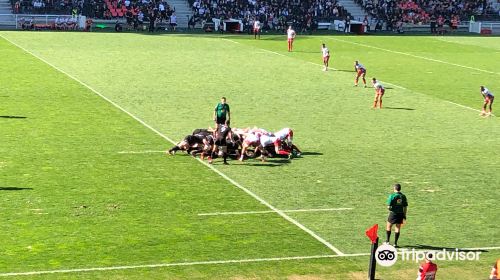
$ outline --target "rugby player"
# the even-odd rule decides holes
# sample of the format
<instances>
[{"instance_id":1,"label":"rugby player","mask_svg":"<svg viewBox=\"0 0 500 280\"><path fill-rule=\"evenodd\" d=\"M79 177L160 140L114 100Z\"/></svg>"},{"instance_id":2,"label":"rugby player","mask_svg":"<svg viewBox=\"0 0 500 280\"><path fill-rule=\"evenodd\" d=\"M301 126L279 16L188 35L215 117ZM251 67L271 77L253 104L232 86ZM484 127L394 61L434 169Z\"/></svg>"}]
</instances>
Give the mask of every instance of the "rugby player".
<instances>
[{"instance_id":1,"label":"rugby player","mask_svg":"<svg viewBox=\"0 0 500 280\"><path fill-rule=\"evenodd\" d=\"M417 280L434 280L438 269L436 264L432 262L433 254L431 253L427 253L425 257L425 261L424 263L420 265L418 272Z\"/></svg>"},{"instance_id":2,"label":"rugby player","mask_svg":"<svg viewBox=\"0 0 500 280\"><path fill-rule=\"evenodd\" d=\"M212 163L217 151L219 150L222 154L224 164L228 164L227 159L227 137L232 138L231 129L229 126L225 125L219 125L218 129L214 132L214 136L215 138L214 143L211 154L208 158L208 163Z\"/></svg>"},{"instance_id":3,"label":"rugby player","mask_svg":"<svg viewBox=\"0 0 500 280\"><path fill-rule=\"evenodd\" d=\"M328 71L329 61L330 57L330 53L329 50L323 42L322 47L322 49L321 47L323 61L324 67L323 71Z\"/></svg>"},{"instance_id":4,"label":"rugby player","mask_svg":"<svg viewBox=\"0 0 500 280\"><path fill-rule=\"evenodd\" d=\"M254 39L257 39L257 35L259 40L260 38L260 28L261 30L260 21L257 19L259 18L255 18L253 26Z\"/></svg>"},{"instance_id":5,"label":"rugby player","mask_svg":"<svg viewBox=\"0 0 500 280\"><path fill-rule=\"evenodd\" d=\"M372 83L375 89L375 97L373 107L374 109L377 108L377 104L379 104L379 108L382 109L382 98L385 92L385 88L384 87L376 78L372 78Z\"/></svg>"},{"instance_id":6,"label":"rugby player","mask_svg":"<svg viewBox=\"0 0 500 280\"><path fill-rule=\"evenodd\" d=\"M367 86L365 77L366 75L366 68L356 60L354 66L356 74L355 82L354 86L358 87L358 83L359 77L362 77L365 89Z\"/></svg>"},{"instance_id":7,"label":"rugby player","mask_svg":"<svg viewBox=\"0 0 500 280\"><path fill-rule=\"evenodd\" d=\"M492 112L492 106L494 99L494 95L485 87L481 85L480 88L481 95L483 96L484 102L481 114L479 115L484 116L491 116ZM489 108L489 112L487 112L487 107Z\"/></svg>"},{"instance_id":8,"label":"rugby player","mask_svg":"<svg viewBox=\"0 0 500 280\"><path fill-rule=\"evenodd\" d=\"M292 52L293 50L293 42L296 35L296 32L293 30L291 24L288 28L287 33L288 51L288 52Z\"/></svg>"}]
</instances>

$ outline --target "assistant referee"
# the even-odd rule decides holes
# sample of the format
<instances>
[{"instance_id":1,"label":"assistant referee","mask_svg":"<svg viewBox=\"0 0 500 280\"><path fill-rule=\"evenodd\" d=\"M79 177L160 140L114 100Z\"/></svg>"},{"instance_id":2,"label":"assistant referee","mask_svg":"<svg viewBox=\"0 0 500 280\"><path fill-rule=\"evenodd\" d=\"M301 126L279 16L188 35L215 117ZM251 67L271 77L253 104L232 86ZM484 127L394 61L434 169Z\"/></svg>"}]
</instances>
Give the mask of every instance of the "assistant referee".
<instances>
[{"instance_id":1,"label":"assistant referee","mask_svg":"<svg viewBox=\"0 0 500 280\"><path fill-rule=\"evenodd\" d=\"M394 191L387 199L387 206L389 211L389 215L387 220L386 233L386 243L389 244L392 229L392 225L396 225L395 230L395 241L394 246L398 247L397 243L400 235L401 226L406 218L408 204L406 196L401 192L401 185L397 183L393 185Z\"/></svg>"}]
</instances>

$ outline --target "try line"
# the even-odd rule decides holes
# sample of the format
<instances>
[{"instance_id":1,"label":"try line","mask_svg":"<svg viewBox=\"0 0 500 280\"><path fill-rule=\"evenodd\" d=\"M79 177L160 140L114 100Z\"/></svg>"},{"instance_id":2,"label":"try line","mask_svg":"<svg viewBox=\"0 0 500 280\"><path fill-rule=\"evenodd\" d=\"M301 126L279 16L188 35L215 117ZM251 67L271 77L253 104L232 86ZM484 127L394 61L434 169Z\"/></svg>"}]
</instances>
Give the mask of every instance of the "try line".
<instances>
[{"instance_id":1,"label":"try line","mask_svg":"<svg viewBox=\"0 0 500 280\"><path fill-rule=\"evenodd\" d=\"M279 215L286 220L300 228L332 251L341 256L346 255L344 253L327 241L313 231L275 207L259 196L232 179L217 169L212 165L198 158L195 158L201 163L219 175L226 180L252 197ZM36 58L50 66L56 70L74 80L93 92L100 97L135 120L172 144L174 145L177 143L138 117L128 111L90 86L77 78L68 73L41 57L28 50L5 37L2 33L0 37L1 37L10 43L15 46Z\"/></svg>"}]
</instances>

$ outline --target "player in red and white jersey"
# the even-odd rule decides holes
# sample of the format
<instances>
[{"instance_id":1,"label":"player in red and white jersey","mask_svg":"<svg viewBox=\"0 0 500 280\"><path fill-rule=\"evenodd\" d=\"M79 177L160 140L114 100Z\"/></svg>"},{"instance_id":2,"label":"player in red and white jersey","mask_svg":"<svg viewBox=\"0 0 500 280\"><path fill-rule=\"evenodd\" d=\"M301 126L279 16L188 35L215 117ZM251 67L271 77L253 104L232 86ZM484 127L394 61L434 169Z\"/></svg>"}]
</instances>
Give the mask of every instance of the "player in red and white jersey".
<instances>
[{"instance_id":1,"label":"player in red and white jersey","mask_svg":"<svg viewBox=\"0 0 500 280\"><path fill-rule=\"evenodd\" d=\"M271 133L266 130L262 128L255 127L250 129L249 128L249 133L252 133L258 135L267 135L271 136L273 134Z\"/></svg>"},{"instance_id":2,"label":"player in red and white jersey","mask_svg":"<svg viewBox=\"0 0 500 280\"><path fill-rule=\"evenodd\" d=\"M257 35L260 40L260 34L261 24L260 22L256 17L253 24L254 39L257 39Z\"/></svg>"},{"instance_id":3,"label":"player in red and white jersey","mask_svg":"<svg viewBox=\"0 0 500 280\"><path fill-rule=\"evenodd\" d=\"M283 155L291 157L290 156L290 152L285 150L281 149L281 139L275 136L262 135L260 138L260 145L259 149L261 149L263 155L264 157L266 153L266 147L269 146L274 146L275 153L278 155ZM263 161L265 158L265 156L264 158L263 156Z\"/></svg>"},{"instance_id":4,"label":"player in red and white jersey","mask_svg":"<svg viewBox=\"0 0 500 280\"><path fill-rule=\"evenodd\" d=\"M244 157L248 148L251 147L258 147L260 143L260 138L261 134L246 133L242 145L242 149L241 154L239 160L242 161L244 160Z\"/></svg>"},{"instance_id":5,"label":"player in red and white jersey","mask_svg":"<svg viewBox=\"0 0 500 280\"><path fill-rule=\"evenodd\" d=\"M483 107L482 109L481 116L490 116L492 113L492 105L494 100L494 96L486 87L482 86L480 86L480 90L482 97L483 95L484 101ZM489 112L487 112L487 107L489 108Z\"/></svg>"},{"instance_id":6,"label":"player in red and white jersey","mask_svg":"<svg viewBox=\"0 0 500 280\"><path fill-rule=\"evenodd\" d=\"M489 278L489 280L500 280L500 259L498 259L494 264L491 271Z\"/></svg>"},{"instance_id":7,"label":"player in red and white jersey","mask_svg":"<svg viewBox=\"0 0 500 280\"><path fill-rule=\"evenodd\" d=\"M365 87L366 88L367 86L365 77L366 75L366 68L356 60L354 65L356 74L355 82L354 86L358 86L358 81L361 76Z\"/></svg>"},{"instance_id":8,"label":"player in red and white jersey","mask_svg":"<svg viewBox=\"0 0 500 280\"><path fill-rule=\"evenodd\" d=\"M293 42L296 35L296 33L292 28L292 26L289 26L287 32L288 52L289 50L289 52L293 51Z\"/></svg>"},{"instance_id":9,"label":"player in red and white jersey","mask_svg":"<svg viewBox=\"0 0 500 280\"><path fill-rule=\"evenodd\" d=\"M328 71L329 60L330 58L330 54L329 50L323 42L322 47L322 49L321 47L323 61L324 67L323 71Z\"/></svg>"},{"instance_id":10,"label":"player in red and white jersey","mask_svg":"<svg viewBox=\"0 0 500 280\"><path fill-rule=\"evenodd\" d=\"M287 141L291 144L293 141L293 130L289 128L284 128L274 133L274 136L278 138L283 141Z\"/></svg>"},{"instance_id":11,"label":"player in red and white jersey","mask_svg":"<svg viewBox=\"0 0 500 280\"><path fill-rule=\"evenodd\" d=\"M427 253L426 255L425 262L421 265L420 266L418 272L417 280L434 280L436 276L437 270L437 265L430 260L430 259L434 258L432 253Z\"/></svg>"},{"instance_id":12,"label":"player in red and white jersey","mask_svg":"<svg viewBox=\"0 0 500 280\"><path fill-rule=\"evenodd\" d=\"M377 104L379 104L379 108L382 109L382 98L385 92L385 88L384 87L376 78L372 78L372 82L373 86L375 89L375 96L373 108L377 108Z\"/></svg>"}]
</instances>

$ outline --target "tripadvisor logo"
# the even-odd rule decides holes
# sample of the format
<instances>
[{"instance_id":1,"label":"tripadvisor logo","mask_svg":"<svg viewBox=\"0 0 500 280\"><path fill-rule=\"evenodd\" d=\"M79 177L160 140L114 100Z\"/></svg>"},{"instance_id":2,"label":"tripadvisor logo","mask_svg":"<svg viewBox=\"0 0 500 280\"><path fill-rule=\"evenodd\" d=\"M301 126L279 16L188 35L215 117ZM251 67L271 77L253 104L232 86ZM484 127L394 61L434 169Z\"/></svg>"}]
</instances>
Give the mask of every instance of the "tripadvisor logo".
<instances>
[{"instance_id":1,"label":"tripadvisor logo","mask_svg":"<svg viewBox=\"0 0 500 280\"><path fill-rule=\"evenodd\" d=\"M398 258L398 254L402 261L413 261L417 263L427 259L431 261L439 260L440 261L478 261L482 252L478 251L462 251L457 248L450 250L444 249L440 250L426 251L412 249L410 250L403 249L398 252L394 246L387 244L383 244L376 249L375 256L376 260L379 265L386 267L394 265Z\"/></svg>"},{"instance_id":2,"label":"tripadvisor logo","mask_svg":"<svg viewBox=\"0 0 500 280\"><path fill-rule=\"evenodd\" d=\"M375 253L375 257L378 264L382 266L387 267L394 265L396 262L398 257L396 248L388 244L384 244L380 246L379 246L376 251Z\"/></svg>"}]
</instances>

